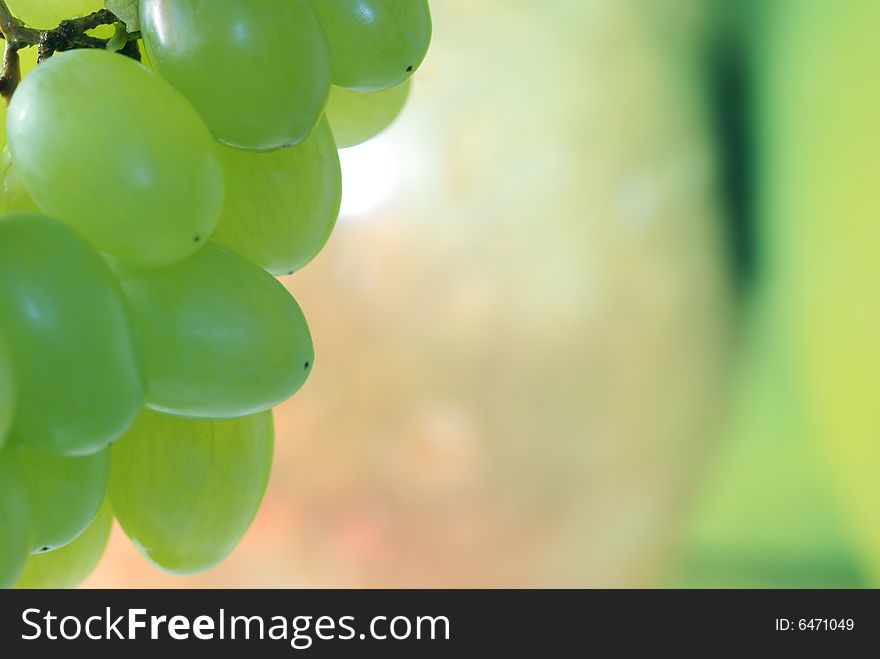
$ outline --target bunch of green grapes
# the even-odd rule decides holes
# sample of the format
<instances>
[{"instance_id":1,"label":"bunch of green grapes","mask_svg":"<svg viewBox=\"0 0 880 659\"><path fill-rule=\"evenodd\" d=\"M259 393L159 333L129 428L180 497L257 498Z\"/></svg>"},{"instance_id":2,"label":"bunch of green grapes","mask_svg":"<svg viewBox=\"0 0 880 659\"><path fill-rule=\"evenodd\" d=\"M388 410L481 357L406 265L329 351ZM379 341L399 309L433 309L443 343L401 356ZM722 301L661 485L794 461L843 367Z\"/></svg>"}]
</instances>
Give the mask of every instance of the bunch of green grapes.
<instances>
[{"instance_id":1,"label":"bunch of green grapes","mask_svg":"<svg viewBox=\"0 0 880 659\"><path fill-rule=\"evenodd\" d=\"M274 275L290 274L308 263L326 244L340 208L341 179L337 148L366 141L393 121L406 100L410 77L424 59L432 31L426 0L124 0L106 4L120 16L116 35L141 39L148 66L118 52L118 39L54 54L35 66L34 46L21 51L23 78L6 109L5 143L0 164L0 585L6 587L74 586L92 571L105 548L113 516L143 554L164 570L185 574L212 567L232 550L253 520L267 484L273 453L272 408L300 389L314 365L312 340L301 308ZM40 29L101 8L100 0L7 0L8 11Z\"/></svg>"}]
</instances>

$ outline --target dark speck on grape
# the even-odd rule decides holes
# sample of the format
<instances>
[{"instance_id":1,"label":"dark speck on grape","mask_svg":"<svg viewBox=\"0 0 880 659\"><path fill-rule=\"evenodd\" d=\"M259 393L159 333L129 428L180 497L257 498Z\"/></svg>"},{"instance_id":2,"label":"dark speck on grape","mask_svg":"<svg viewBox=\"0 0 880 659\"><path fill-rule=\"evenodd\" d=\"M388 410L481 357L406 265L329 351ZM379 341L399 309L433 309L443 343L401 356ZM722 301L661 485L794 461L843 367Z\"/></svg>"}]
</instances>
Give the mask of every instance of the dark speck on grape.
<instances>
[{"instance_id":1,"label":"dark speck on grape","mask_svg":"<svg viewBox=\"0 0 880 659\"><path fill-rule=\"evenodd\" d=\"M42 547L40 551L43 552L48 552L50 548L47 546L43 547Z\"/></svg>"},{"instance_id":2,"label":"dark speck on grape","mask_svg":"<svg viewBox=\"0 0 880 659\"><path fill-rule=\"evenodd\" d=\"M304 365L304 367L306 370L310 368L310 361L306 361Z\"/></svg>"},{"instance_id":3,"label":"dark speck on grape","mask_svg":"<svg viewBox=\"0 0 880 659\"><path fill-rule=\"evenodd\" d=\"M196 235L194 238L194 242L199 243L201 239L201 237L200 235Z\"/></svg>"},{"instance_id":4,"label":"dark speck on grape","mask_svg":"<svg viewBox=\"0 0 880 659\"><path fill-rule=\"evenodd\" d=\"M409 66L408 66L406 70L408 73L412 73L414 69L415 68L411 65Z\"/></svg>"}]
</instances>

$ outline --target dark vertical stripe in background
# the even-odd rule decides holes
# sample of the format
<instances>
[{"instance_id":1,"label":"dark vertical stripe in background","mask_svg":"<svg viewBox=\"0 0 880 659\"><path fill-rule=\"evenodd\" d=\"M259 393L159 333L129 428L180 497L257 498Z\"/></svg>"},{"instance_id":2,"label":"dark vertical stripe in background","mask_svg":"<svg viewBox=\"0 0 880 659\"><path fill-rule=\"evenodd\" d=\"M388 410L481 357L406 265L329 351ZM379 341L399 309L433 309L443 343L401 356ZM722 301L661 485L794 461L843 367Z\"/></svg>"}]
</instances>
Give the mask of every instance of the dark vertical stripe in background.
<instances>
[{"instance_id":1,"label":"dark vertical stripe in background","mask_svg":"<svg viewBox=\"0 0 880 659\"><path fill-rule=\"evenodd\" d=\"M738 30L730 30L724 33L715 48L711 64L712 114L720 151L723 200L727 209L727 235L731 260L738 291L743 292L749 288L758 267L757 258L754 206L752 120L752 90L748 59Z\"/></svg>"}]
</instances>

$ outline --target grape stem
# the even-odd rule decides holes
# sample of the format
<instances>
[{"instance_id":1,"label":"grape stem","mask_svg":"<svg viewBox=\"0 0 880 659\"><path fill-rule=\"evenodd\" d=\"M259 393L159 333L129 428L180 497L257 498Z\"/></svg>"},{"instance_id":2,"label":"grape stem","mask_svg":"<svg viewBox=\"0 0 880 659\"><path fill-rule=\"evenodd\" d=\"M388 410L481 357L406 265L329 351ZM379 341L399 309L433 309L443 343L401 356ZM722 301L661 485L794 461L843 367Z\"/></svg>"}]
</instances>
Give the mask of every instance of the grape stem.
<instances>
[{"instance_id":1,"label":"grape stem","mask_svg":"<svg viewBox=\"0 0 880 659\"><path fill-rule=\"evenodd\" d=\"M5 45L2 68L0 72L0 93L8 104L21 79L20 63L18 53L21 48L38 47L38 62L44 61L55 53L78 48L106 48L109 40L91 36L86 33L98 26L120 24L118 17L107 9L102 9L85 16L62 21L56 28L48 30L40 30L26 26L22 21L12 15L5 0L0 0L0 35L5 41ZM140 61L140 56L136 43L140 35L136 33L128 35L129 40L119 52Z\"/></svg>"}]
</instances>

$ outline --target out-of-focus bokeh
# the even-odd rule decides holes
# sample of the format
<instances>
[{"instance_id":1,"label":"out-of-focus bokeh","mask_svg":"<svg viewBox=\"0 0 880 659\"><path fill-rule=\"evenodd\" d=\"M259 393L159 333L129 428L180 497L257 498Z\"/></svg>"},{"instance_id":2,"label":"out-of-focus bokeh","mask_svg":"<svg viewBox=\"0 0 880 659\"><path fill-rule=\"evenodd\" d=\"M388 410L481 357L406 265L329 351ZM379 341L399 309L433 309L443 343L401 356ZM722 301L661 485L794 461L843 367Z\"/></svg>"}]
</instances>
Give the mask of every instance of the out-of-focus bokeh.
<instances>
[{"instance_id":1,"label":"out-of-focus bokeh","mask_svg":"<svg viewBox=\"0 0 880 659\"><path fill-rule=\"evenodd\" d=\"M735 9L755 4L699 0L434 0L435 40L401 120L374 141L342 152L346 188L342 219L327 249L305 270L285 280L308 315L318 355L312 377L301 392L277 411L276 461L269 492L251 531L229 560L206 574L188 578L164 576L140 557L117 529L105 559L87 585L104 587L517 586L846 586L866 584L880 551L871 541L869 506L853 504L870 495L869 472L880 474L877 449L852 441L845 460L829 461L827 435L846 431L811 416L825 390L805 387L805 378L823 379L791 338L812 306L781 303L799 271L765 262L798 263L786 250L785 229L765 228L779 217L797 216L802 207L783 202L822 168L791 174L790 159L771 156L797 142L796 127L811 135L817 155L825 144L803 117L786 140L772 129L808 92L795 50L812 29L807 20L773 35L771 19ZM854 463L866 486L840 488ZM806 12L831 15L817 0L805 0ZM830 325L812 347L836 338ZM792 8L791 0L778 0L775 14ZM847 237L857 240L854 218Z\"/></svg>"}]
</instances>

